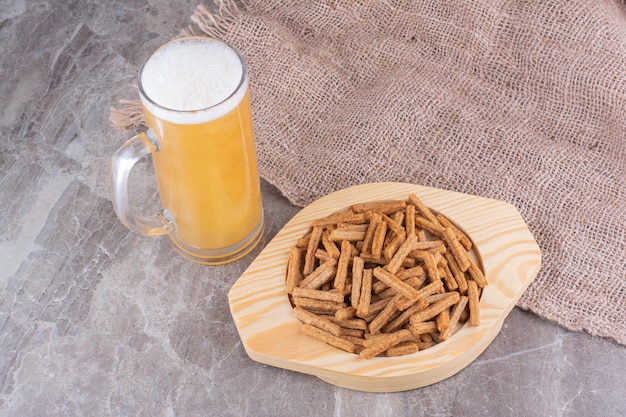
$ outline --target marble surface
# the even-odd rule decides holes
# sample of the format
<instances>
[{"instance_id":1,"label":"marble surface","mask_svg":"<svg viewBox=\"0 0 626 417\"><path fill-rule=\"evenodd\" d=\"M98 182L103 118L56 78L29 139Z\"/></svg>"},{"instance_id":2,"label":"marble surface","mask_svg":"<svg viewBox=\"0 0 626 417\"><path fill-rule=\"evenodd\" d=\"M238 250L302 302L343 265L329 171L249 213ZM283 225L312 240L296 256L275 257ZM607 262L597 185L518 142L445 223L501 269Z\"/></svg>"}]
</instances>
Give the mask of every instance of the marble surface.
<instances>
[{"instance_id":1,"label":"marble surface","mask_svg":"<svg viewBox=\"0 0 626 417\"><path fill-rule=\"evenodd\" d=\"M262 245L244 259L224 266L205 267L178 258L165 238L150 238L132 234L117 221L109 197L109 156L131 135L111 129L108 120L109 107L122 98L133 98L134 72L147 53L179 32L187 23L197 1L132 0L120 1L0 0L0 383L0 416L365 416L626 416L626 348L604 339L566 330L517 308L508 317L500 334L481 356L461 372L437 384L407 392L382 394L363 393L334 387L314 377L259 364L246 357L226 303L229 288L269 240L300 209L289 204L274 187L263 181L266 227ZM149 159L139 164L132 175L133 194L148 213L158 205Z\"/></svg>"}]
</instances>

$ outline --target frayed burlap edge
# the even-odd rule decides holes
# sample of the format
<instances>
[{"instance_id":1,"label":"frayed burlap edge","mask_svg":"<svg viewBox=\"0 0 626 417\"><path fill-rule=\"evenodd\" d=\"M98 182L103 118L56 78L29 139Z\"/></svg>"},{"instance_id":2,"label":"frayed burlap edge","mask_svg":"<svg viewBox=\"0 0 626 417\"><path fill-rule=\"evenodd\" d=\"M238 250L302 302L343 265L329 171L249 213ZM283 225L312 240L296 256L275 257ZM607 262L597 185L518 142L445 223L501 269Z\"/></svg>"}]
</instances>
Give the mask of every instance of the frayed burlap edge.
<instances>
[{"instance_id":1,"label":"frayed burlap edge","mask_svg":"<svg viewBox=\"0 0 626 417\"><path fill-rule=\"evenodd\" d=\"M133 130L145 126L145 121L143 116L141 104L139 100L133 100L123 99L119 101L119 107L111 107L110 110L109 120L113 127L119 130Z\"/></svg>"}]
</instances>

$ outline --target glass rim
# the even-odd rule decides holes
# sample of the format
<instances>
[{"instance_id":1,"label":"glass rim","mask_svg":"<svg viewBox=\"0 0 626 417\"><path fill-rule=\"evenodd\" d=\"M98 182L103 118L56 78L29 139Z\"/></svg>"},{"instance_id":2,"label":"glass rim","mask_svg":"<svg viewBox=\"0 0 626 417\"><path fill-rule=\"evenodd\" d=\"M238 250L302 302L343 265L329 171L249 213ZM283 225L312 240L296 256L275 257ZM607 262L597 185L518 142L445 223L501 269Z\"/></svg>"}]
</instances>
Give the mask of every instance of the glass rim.
<instances>
[{"instance_id":1,"label":"glass rim","mask_svg":"<svg viewBox=\"0 0 626 417\"><path fill-rule=\"evenodd\" d=\"M141 98L146 100L150 105L167 112L172 113L184 114L193 113L198 113L211 110L219 107L227 103L234 98L241 89L246 85L247 77L247 68L244 60L239 51L226 42L220 39L204 36L186 36L171 40L161 45L146 57L139 68L137 78L138 90ZM241 77L238 84L228 96L219 102L209 106L201 108L189 110L172 109L158 103L149 96L145 91L142 84L142 74L146 64L157 52L170 45L179 42L189 41L190 40L199 40L203 42L219 43L225 46L230 50L234 52L238 59L242 69Z\"/></svg>"}]
</instances>

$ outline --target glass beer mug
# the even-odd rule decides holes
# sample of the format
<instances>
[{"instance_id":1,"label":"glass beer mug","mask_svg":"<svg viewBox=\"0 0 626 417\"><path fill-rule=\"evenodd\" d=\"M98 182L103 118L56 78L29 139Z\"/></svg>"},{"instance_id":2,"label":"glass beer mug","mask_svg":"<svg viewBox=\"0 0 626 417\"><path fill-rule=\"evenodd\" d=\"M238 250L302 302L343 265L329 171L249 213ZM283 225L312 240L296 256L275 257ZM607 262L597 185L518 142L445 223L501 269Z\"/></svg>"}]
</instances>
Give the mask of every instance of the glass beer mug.
<instances>
[{"instance_id":1,"label":"glass beer mug","mask_svg":"<svg viewBox=\"0 0 626 417\"><path fill-rule=\"evenodd\" d=\"M112 162L112 200L115 211L121 222L132 231L150 236L167 234L176 250L187 259L206 264L220 264L238 259L254 248L261 238L264 220L245 63L237 51L221 41L203 37L187 37L172 41L160 47L141 66L138 76L138 85L143 111L148 129L128 141L114 154ZM131 168L140 158L152 155L162 209L160 213L148 217L133 214L129 207L128 179Z\"/></svg>"}]
</instances>

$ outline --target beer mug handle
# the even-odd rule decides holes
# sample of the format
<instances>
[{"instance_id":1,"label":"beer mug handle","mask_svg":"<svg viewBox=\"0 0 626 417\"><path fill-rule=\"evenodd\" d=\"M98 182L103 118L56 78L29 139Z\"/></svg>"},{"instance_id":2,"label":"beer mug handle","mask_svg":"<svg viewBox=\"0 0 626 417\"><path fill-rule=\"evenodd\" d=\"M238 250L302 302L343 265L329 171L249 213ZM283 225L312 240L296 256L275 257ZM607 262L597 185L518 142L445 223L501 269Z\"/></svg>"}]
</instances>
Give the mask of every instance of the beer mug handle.
<instances>
[{"instance_id":1,"label":"beer mug handle","mask_svg":"<svg viewBox=\"0 0 626 417\"><path fill-rule=\"evenodd\" d=\"M163 210L158 214L150 216L139 216L132 213L129 203L128 180L130 172L135 163L144 157L159 149L158 141L155 135L149 129L132 138L116 151L112 158L111 183L111 193L113 206L116 214L122 223L132 231L144 235L153 236L166 234L175 229L174 221L167 211Z\"/></svg>"}]
</instances>

